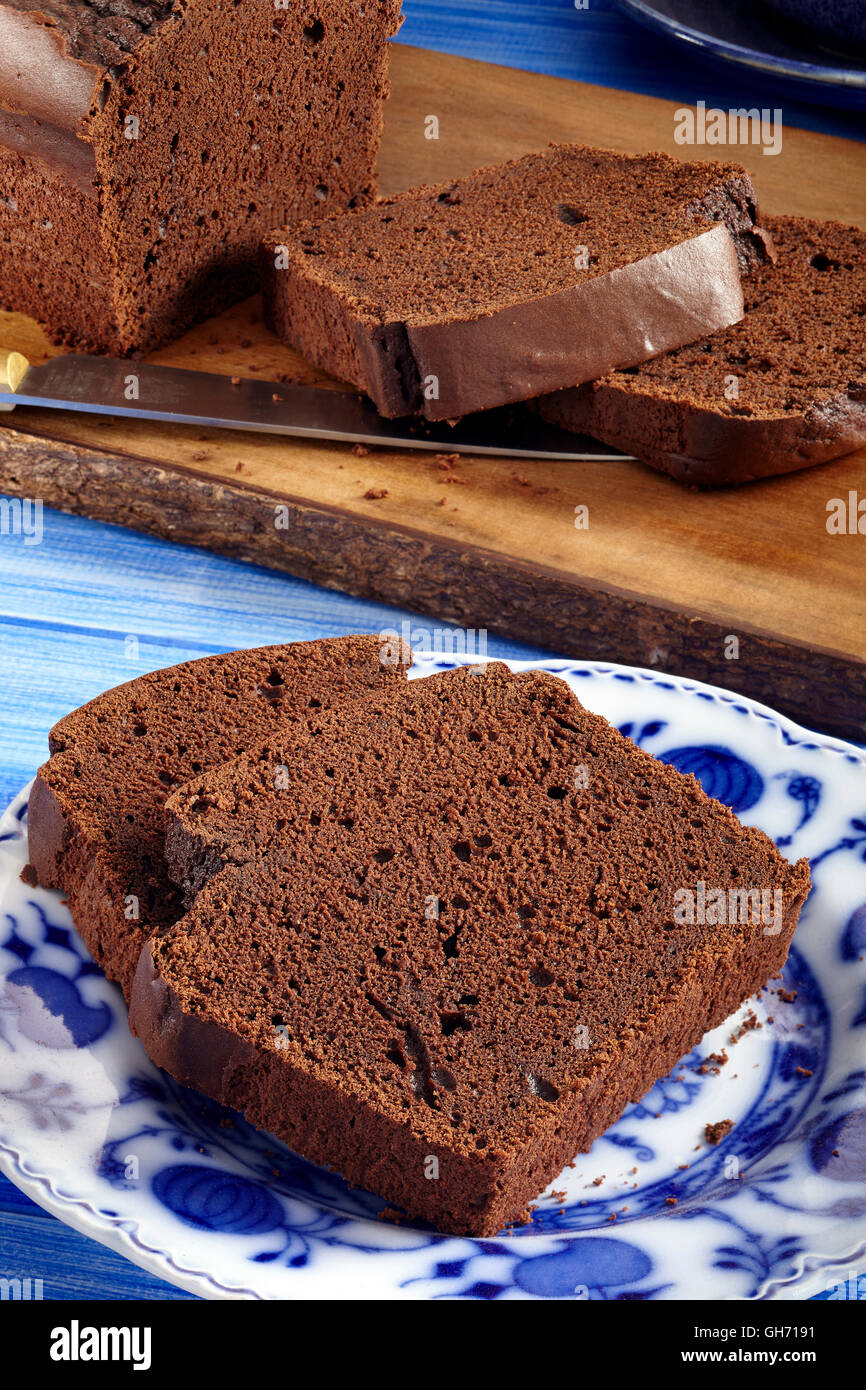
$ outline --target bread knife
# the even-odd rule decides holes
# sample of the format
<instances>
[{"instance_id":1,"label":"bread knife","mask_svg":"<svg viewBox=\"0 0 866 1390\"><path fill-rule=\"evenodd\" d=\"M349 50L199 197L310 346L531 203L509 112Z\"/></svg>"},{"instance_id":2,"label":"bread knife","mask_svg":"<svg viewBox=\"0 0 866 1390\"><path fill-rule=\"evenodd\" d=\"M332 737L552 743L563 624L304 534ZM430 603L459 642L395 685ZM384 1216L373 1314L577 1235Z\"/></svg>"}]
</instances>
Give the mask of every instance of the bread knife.
<instances>
[{"instance_id":1,"label":"bread knife","mask_svg":"<svg viewBox=\"0 0 866 1390\"><path fill-rule=\"evenodd\" d=\"M61 355L34 366L20 353L0 349L0 412L26 406L168 422L183 425L258 432L387 447L571 461L602 461L629 458L592 439L562 430L521 407L502 407L465 417L453 425L410 417L393 420L381 418L370 401L358 393L320 387L284 384L81 354Z\"/></svg>"}]
</instances>

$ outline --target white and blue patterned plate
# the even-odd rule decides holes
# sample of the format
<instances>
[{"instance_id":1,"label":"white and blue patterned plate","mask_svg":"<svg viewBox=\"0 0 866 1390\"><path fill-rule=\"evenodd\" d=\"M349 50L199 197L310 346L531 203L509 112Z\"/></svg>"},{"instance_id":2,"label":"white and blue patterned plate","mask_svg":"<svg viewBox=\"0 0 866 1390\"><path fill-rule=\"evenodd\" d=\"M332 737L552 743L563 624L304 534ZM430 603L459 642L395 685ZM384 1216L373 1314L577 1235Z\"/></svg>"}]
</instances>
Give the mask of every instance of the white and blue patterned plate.
<instances>
[{"instance_id":1,"label":"white and blue patterned plate","mask_svg":"<svg viewBox=\"0 0 866 1390\"><path fill-rule=\"evenodd\" d=\"M381 1202L289 1153L280 1143L160 1074L128 1031L122 998L91 962L58 895L27 887L18 877L27 860L25 792L0 821L0 1166L12 1181L59 1218L167 1280L206 1297L724 1299L804 1298L840 1283L866 1252L866 752L803 730L764 707L696 683L623 667L552 661L543 666L566 679L586 705L610 719L648 751L700 777L707 791L773 836L786 856L811 858L815 885L797 930L782 987L797 997L786 1003L774 983L752 1006L761 1024L730 1044L749 1007L720 1027L551 1185L529 1226L490 1240L457 1238L377 1220ZM735 1127L716 1148L705 1143L704 1126L730 1118ZM702 1062L723 1048L730 1060L718 1069ZM421 661L415 675L456 663Z\"/></svg>"}]
</instances>

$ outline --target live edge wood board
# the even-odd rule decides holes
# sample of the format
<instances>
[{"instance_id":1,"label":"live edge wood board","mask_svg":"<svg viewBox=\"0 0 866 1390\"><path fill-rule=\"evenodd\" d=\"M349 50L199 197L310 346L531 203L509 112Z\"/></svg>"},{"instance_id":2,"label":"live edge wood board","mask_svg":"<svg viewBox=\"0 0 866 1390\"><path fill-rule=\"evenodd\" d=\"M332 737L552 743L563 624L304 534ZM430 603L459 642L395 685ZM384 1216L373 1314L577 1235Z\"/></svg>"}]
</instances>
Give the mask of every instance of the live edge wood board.
<instances>
[{"instance_id":1,"label":"live edge wood board","mask_svg":"<svg viewBox=\"0 0 866 1390\"><path fill-rule=\"evenodd\" d=\"M18 409L0 425L0 491L43 499L47 505L207 548L446 620L543 644L567 656L633 663L701 679L762 700L811 726L866 740L866 535L827 533L827 505L834 498L866 499L866 450L816 469L740 489L706 494L693 493L635 463L571 464L475 457L450 467L428 454L383 449L358 458L350 447ZM580 140L631 151L662 149L683 154L673 141L675 104L396 46L380 173L383 192L450 176L560 140ZM866 208L866 146L785 127L782 153L769 157L753 146L722 152L749 165L764 209L858 221ZM239 375L329 383L263 330L254 300L200 327L153 357L163 363ZM34 323L16 314L2 314L0 341L39 362L54 350ZM274 527L275 506L289 504L289 529ZM588 507L589 528L575 528L575 507ZM431 113L439 119L439 140L424 136ZM689 157L714 157L719 148L698 147ZM739 657L731 661L729 636L738 637Z\"/></svg>"}]
</instances>

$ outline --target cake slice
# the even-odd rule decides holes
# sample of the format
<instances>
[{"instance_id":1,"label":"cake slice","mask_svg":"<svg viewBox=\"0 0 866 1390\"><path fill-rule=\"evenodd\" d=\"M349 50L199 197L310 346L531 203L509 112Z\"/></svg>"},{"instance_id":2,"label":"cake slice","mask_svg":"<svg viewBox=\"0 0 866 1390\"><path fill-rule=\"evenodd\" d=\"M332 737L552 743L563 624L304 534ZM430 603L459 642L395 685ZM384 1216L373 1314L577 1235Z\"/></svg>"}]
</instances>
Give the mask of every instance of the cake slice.
<instances>
[{"instance_id":1,"label":"cake slice","mask_svg":"<svg viewBox=\"0 0 866 1390\"><path fill-rule=\"evenodd\" d=\"M275 332L316 364L369 393L382 416L422 415L444 420L592 379L617 366L629 366L734 322L743 314L738 258L745 269L762 257L763 245L751 230L756 214L754 190L746 170L732 164L684 164L661 154L634 156L580 146L551 146L547 150L438 186L416 188L353 213L328 217L267 236L261 256L266 319Z\"/></svg>"},{"instance_id":2,"label":"cake slice","mask_svg":"<svg viewBox=\"0 0 866 1390\"><path fill-rule=\"evenodd\" d=\"M163 856L164 804L172 789L212 766L272 740L285 719L305 721L322 708L340 707L405 682L404 666L381 664L381 641L370 635L262 648L213 656L147 674L105 693L62 719L49 733L50 759L39 771L28 802L29 860L41 885L65 890L73 920L96 963L128 993L141 949L150 934L173 922L182 910L180 896L166 874Z\"/></svg>"},{"instance_id":3,"label":"cake slice","mask_svg":"<svg viewBox=\"0 0 866 1390\"><path fill-rule=\"evenodd\" d=\"M746 315L739 324L627 371L614 371L598 381L543 398L536 407L545 418L561 426L593 436L681 480L701 487L740 483L820 464L866 445L866 232L857 227L792 217L766 217L763 224L772 234L777 260L763 264L745 281Z\"/></svg>"},{"instance_id":4,"label":"cake slice","mask_svg":"<svg viewBox=\"0 0 866 1390\"><path fill-rule=\"evenodd\" d=\"M400 24L400 0L319 0L315 7L258 0L0 0L0 306L25 312L42 321L54 340L121 355L150 348L253 291L260 238L275 223L351 207L371 199L387 81L387 40Z\"/></svg>"},{"instance_id":5,"label":"cake slice","mask_svg":"<svg viewBox=\"0 0 866 1390\"><path fill-rule=\"evenodd\" d=\"M189 911L173 928L144 947L133 989L129 1022L156 1064L276 1134L300 1155L330 1168L443 1231L486 1236L525 1216L527 1203L710 1030L781 968L809 885L808 863L789 865L761 830L745 828L692 779L650 757L580 705L562 680L537 672L514 675L497 665L438 674L283 733L263 759L246 757L192 781L170 797L166 854L171 872L189 894ZM700 887L724 893L730 925L703 925Z\"/></svg>"}]
</instances>

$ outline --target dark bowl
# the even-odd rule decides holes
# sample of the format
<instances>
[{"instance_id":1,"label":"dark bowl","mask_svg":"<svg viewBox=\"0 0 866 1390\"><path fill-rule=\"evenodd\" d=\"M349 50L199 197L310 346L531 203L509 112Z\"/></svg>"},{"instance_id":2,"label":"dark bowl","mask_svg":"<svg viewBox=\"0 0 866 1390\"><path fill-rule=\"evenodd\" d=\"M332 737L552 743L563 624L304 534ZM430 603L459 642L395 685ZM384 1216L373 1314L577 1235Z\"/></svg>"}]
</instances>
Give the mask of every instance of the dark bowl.
<instances>
[{"instance_id":1,"label":"dark bowl","mask_svg":"<svg viewBox=\"0 0 866 1390\"><path fill-rule=\"evenodd\" d=\"M767 0L770 5L788 18L802 24L827 37L843 41L866 45L866 2L862 0Z\"/></svg>"}]
</instances>

